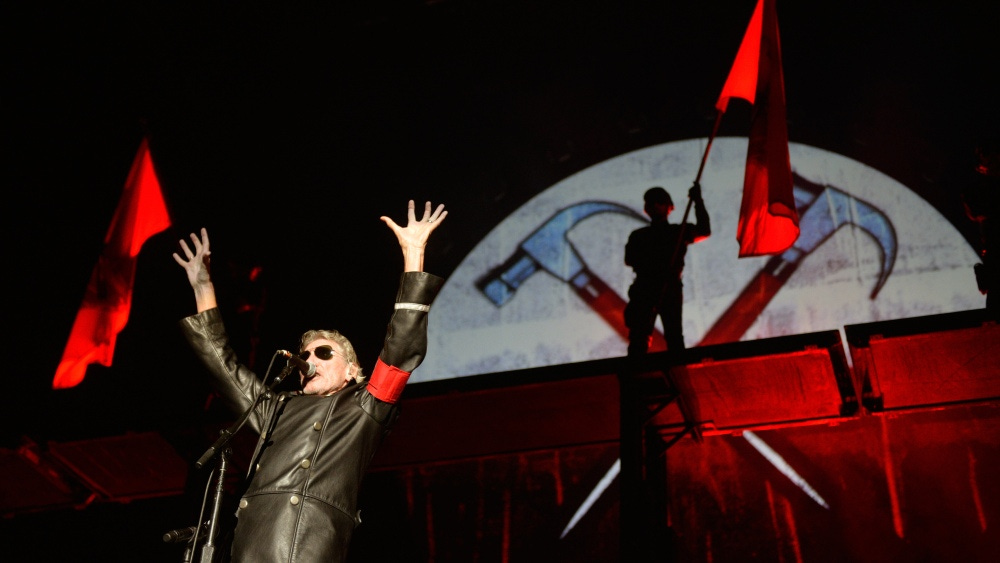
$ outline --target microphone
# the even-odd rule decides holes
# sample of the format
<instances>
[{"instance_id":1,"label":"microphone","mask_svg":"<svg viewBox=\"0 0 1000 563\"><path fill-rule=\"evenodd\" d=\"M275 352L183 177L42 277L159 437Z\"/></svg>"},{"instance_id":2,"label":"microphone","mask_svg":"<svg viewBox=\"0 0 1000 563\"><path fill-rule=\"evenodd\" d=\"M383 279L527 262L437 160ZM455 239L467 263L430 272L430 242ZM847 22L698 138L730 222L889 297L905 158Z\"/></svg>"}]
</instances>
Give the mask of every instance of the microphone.
<instances>
[{"instance_id":1,"label":"microphone","mask_svg":"<svg viewBox=\"0 0 1000 563\"><path fill-rule=\"evenodd\" d=\"M172 530L164 534L162 540L167 543L180 543L190 541L197 533L197 539L202 539L206 535L209 522L206 521L201 527L194 526Z\"/></svg>"},{"instance_id":2,"label":"microphone","mask_svg":"<svg viewBox=\"0 0 1000 563\"><path fill-rule=\"evenodd\" d=\"M288 359L288 363L294 365L306 378L314 376L316 371L316 366L312 363L301 359L297 356L286 350L278 350L278 354L282 355Z\"/></svg>"}]
</instances>

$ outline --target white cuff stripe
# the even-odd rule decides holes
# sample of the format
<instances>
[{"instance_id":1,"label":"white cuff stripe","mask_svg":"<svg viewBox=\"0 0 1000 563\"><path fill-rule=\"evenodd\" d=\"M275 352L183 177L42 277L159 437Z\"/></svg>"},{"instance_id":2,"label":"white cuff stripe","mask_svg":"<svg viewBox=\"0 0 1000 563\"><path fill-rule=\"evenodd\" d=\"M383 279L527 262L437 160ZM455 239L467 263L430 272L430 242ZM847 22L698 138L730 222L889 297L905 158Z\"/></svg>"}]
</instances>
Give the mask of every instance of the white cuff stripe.
<instances>
[{"instance_id":1,"label":"white cuff stripe","mask_svg":"<svg viewBox=\"0 0 1000 563\"><path fill-rule=\"evenodd\" d=\"M415 303L395 303L395 309L403 309L421 311L425 312L429 312L431 306Z\"/></svg>"}]
</instances>

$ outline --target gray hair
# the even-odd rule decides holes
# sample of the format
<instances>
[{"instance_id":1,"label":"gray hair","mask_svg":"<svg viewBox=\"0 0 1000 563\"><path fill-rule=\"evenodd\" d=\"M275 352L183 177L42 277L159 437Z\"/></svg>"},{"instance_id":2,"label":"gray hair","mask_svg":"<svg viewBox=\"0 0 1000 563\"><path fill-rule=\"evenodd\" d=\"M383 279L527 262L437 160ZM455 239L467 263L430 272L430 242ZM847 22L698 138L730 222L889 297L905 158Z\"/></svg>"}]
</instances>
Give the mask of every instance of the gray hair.
<instances>
[{"instance_id":1,"label":"gray hair","mask_svg":"<svg viewBox=\"0 0 1000 563\"><path fill-rule=\"evenodd\" d=\"M363 383L366 378L358 361L356 352L348 338L338 331L334 330L310 330L301 335L299 348L300 354L311 343L320 339L326 339L337 343L340 347L343 355L347 362L356 368L354 373L357 383Z\"/></svg>"}]
</instances>

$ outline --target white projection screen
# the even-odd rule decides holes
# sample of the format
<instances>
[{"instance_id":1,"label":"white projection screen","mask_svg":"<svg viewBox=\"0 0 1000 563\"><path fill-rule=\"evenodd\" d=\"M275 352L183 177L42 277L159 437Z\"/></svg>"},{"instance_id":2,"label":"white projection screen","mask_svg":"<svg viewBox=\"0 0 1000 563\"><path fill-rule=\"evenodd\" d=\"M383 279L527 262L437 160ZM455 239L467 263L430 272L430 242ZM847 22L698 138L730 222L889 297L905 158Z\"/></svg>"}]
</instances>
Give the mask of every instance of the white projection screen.
<instances>
[{"instance_id":1,"label":"white projection screen","mask_svg":"<svg viewBox=\"0 0 1000 563\"><path fill-rule=\"evenodd\" d=\"M625 356L626 340L567 279L583 271L607 285L611 299L624 303L634 274L623 262L624 245L630 232L647 221L642 212L642 195L650 186L664 186L677 204L669 221L679 223L709 139L704 138L665 143L617 156L575 174L544 190L498 224L460 263L437 298L429 319L430 343L426 361L411 377L412 383ZM846 325L983 308L986 299L977 289L972 266L978 262L977 254L949 221L910 189L875 169L832 152L790 142L790 156L799 203L817 206L803 215L799 245L807 248L801 256L783 258L797 268L766 304L749 304L760 312L730 340L751 340L842 328ZM770 257L739 258L735 235L742 192L747 142L745 136L714 139L700 182L712 226L712 237L689 247L683 276L685 343L696 347L768 263ZM518 287L500 298L480 288L503 267Z\"/></svg>"}]
</instances>

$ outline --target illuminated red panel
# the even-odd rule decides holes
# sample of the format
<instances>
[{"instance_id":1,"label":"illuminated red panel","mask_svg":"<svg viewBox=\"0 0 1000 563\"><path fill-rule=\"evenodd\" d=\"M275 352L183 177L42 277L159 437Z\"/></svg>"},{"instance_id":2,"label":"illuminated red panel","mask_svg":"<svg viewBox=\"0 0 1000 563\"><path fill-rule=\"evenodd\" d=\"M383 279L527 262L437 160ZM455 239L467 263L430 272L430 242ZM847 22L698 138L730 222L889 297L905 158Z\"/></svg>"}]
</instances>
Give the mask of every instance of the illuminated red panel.
<instances>
[{"instance_id":1,"label":"illuminated red panel","mask_svg":"<svg viewBox=\"0 0 1000 563\"><path fill-rule=\"evenodd\" d=\"M824 350L811 350L778 355L722 361L713 361L681 366L674 369L674 380L686 401L694 420L701 423L708 423L717 428L725 428L839 417L842 409L842 401L828 353Z\"/></svg>"},{"instance_id":2,"label":"illuminated red panel","mask_svg":"<svg viewBox=\"0 0 1000 563\"><path fill-rule=\"evenodd\" d=\"M74 505L82 499L80 492L75 490L54 467L43 458L37 448L32 445L26 445L15 451L7 449L0 449L0 475L4 475L0 482L0 510L5 517L24 512L32 512L57 508L66 508Z\"/></svg>"},{"instance_id":3,"label":"illuminated red panel","mask_svg":"<svg viewBox=\"0 0 1000 563\"><path fill-rule=\"evenodd\" d=\"M372 466L379 467L524 451L583 443L616 442L619 435L619 384L616 376L602 371L611 365L606 362L595 362L590 364L573 366L570 373L581 377L523 383L536 377L537 370L527 370L522 374L506 373L488 383L494 385L501 381L510 382L509 386L473 389L416 397L402 396L400 420L376 455Z\"/></svg>"},{"instance_id":4,"label":"illuminated red panel","mask_svg":"<svg viewBox=\"0 0 1000 563\"><path fill-rule=\"evenodd\" d=\"M821 420L852 415L857 411L858 395L847 367L844 351L837 330L818 333L692 348L684 352L685 361L669 370L673 384L680 393L679 400L657 415L653 423L662 427L684 425L686 416L680 411L680 403L685 407L687 422L695 423L704 430L750 427Z\"/></svg>"},{"instance_id":5,"label":"illuminated red panel","mask_svg":"<svg viewBox=\"0 0 1000 563\"><path fill-rule=\"evenodd\" d=\"M986 318L983 311L964 312L845 327L856 371L864 386L864 401L870 410L893 409L995 399L1000 398L1000 326Z\"/></svg>"},{"instance_id":6,"label":"illuminated red panel","mask_svg":"<svg viewBox=\"0 0 1000 563\"><path fill-rule=\"evenodd\" d=\"M155 432L65 443L49 443L49 453L87 486L108 500L121 501L179 494L183 492L187 475L187 464L167 441Z\"/></svg>"}]
</instances>

